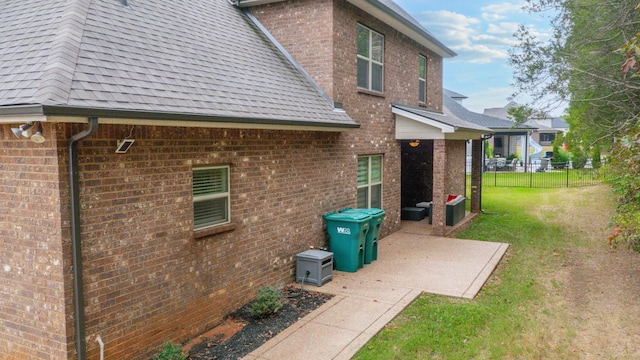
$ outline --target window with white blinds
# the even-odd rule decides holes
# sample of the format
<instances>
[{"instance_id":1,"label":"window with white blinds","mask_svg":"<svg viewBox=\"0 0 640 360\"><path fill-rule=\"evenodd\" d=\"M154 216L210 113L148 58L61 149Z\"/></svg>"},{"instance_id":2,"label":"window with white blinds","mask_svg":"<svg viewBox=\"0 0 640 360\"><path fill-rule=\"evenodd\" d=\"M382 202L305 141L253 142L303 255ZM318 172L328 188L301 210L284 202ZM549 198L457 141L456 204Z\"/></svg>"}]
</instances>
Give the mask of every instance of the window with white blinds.
<instances>
[{"instance_id":1,"label":"window with white blinds","mask_svg":"<svg viewBox=\"0 0 640 360\"><path fill-rule=\"evenodd\" d=\"M206 167L193 169L193 187L194 230L199 230L218 225L225 224L230 222L230 212L229 171L229 166L223 166L219 167Z\"/></svg>"},{"instance_id":2,"label":"window with white blinds","mask_svg":"<svg viewBox=\"0 0 640 360\"><path fill-rule=\"evenodd\" d=\"M382 155L373 155L371 156L362 156L358 157L357 196L357 208L382 208Z\"/></svg>"}]
</instances>

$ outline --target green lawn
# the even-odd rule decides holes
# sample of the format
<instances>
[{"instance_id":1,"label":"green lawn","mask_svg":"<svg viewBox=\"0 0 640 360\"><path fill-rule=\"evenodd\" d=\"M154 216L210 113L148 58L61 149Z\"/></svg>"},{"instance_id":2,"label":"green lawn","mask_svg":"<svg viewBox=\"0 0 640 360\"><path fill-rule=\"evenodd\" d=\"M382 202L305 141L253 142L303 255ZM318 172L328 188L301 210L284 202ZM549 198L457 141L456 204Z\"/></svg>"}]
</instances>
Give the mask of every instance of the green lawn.
<instances>
[{"instance_id":1,"label":"green lawn","mask_svg":"<svg viewBox=\"0 0 640 360\"><path fill-rule=\"evenodd\" d=\"M480 240L506 242L510 243L510 248L498 267L479 295L474 300L469 300L424 294L404 311L355 355L354 359L469 359L570 358L576 354L565 353L564 346L549 346L544 338L546 333L545 324L539 321L540 316L531 316L545 301L549 286L540 283L540 275L560 267L567 249L577 246L586 246L571 226L555 225L567 210L565 196L571 196L573 206L590 206L593 195L579 189L546 189L484 188L483 207L486 213L479 216L470 227L456 237ZM570 329L562 329L564 333L559 337L569 342L572 335ZM606 192L605 187L597 187L599 191Z\"/></svg>"}]
</instances>

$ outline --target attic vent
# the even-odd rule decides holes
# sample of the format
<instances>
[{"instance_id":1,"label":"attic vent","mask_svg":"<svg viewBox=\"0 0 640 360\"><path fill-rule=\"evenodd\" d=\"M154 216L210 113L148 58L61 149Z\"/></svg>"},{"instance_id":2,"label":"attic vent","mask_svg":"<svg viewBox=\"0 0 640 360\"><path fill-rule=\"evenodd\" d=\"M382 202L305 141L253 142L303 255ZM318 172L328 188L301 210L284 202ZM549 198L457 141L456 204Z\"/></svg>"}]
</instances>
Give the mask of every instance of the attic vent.
<instances>
[{"instance_id":1,"label":"attic vent","mask_svg":"<svg viewBox=\"0 0 640 360\"><path fill-rule=\"evenodd\" d=\"M128 1L126 0L119 0L120 3L124 6L128 6Z\"/></svg>"}]
</instances>

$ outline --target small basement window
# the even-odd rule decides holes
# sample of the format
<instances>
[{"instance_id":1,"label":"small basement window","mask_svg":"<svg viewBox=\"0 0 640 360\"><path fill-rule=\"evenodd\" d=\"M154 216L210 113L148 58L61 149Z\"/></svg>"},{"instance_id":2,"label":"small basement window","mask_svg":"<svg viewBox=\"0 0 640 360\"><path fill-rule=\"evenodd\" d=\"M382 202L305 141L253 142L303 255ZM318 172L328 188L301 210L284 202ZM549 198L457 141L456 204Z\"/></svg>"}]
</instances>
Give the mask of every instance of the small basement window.
<instances>
[{"instance_id":1,"label":"small basement window","mask_svg":"<svg viewBox=\"0 0 640 360\"><path fill-rule=\"evenodd\" d=\"M193 199L194 221L194 230L200 230L220 225L227 224L230 222L230 202L229 179L229 166L218 166L214 167L193 168Z\"/></svg>"}]
</instances>

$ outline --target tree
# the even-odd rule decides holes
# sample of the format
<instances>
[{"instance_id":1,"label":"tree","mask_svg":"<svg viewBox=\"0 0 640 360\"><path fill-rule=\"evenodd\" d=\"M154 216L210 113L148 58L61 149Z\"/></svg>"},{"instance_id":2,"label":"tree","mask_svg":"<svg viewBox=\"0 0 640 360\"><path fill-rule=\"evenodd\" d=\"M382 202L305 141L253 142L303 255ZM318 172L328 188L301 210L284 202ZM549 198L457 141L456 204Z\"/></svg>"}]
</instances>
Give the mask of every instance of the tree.
<instances>
[{"instance_id":1,"label":"tree","mask_svg":"<svg viewBox=\"0 0 640 360\"><path fill-rule=\"evenodd\" d=\"M552 32L549 41L540 41L526 26L521 26L516 34L519 43L511 49L510 62L514 69L514 82L516 94L527 93L535 99L531 106L541 111L550 110L556 103L569 102L567 121L572 131L588 145L600 142L607 147L615 136L620 136L638 123L637 113L640 108L640 82L619 71L621 63L618 50L622 44L637 36L629 32L640 24L640 13L634 10L638 0L529 0L527 10L541 14L550 11L554 14L551 23Z\"/></svg>"},{"instance_id":2,"label":"tree","mask_svg":"<svg viewBox=\"0 0 640 360\"><path fill-rule=\"evenodd\" d=\"M519 43L511 49L510 62L514 69L515 95L528 92L534 100L530 107L548 109L556 101L568 103L566 119L570 126L570 132L565 138L571 149L581 152L596 147L598 156L601 149L611 149L606 172L612 175L608 179L618 199L618 207L613 219L617 229L614 240L626 242L640 250L640 155L640 80L640 33L636 32L640 25L640 6L637 0L528 0L527 10L542 14L550 10L552 32L548 41L539 40L526 26L521 26L516 34Z\"/></svg>"}]
</instances>

